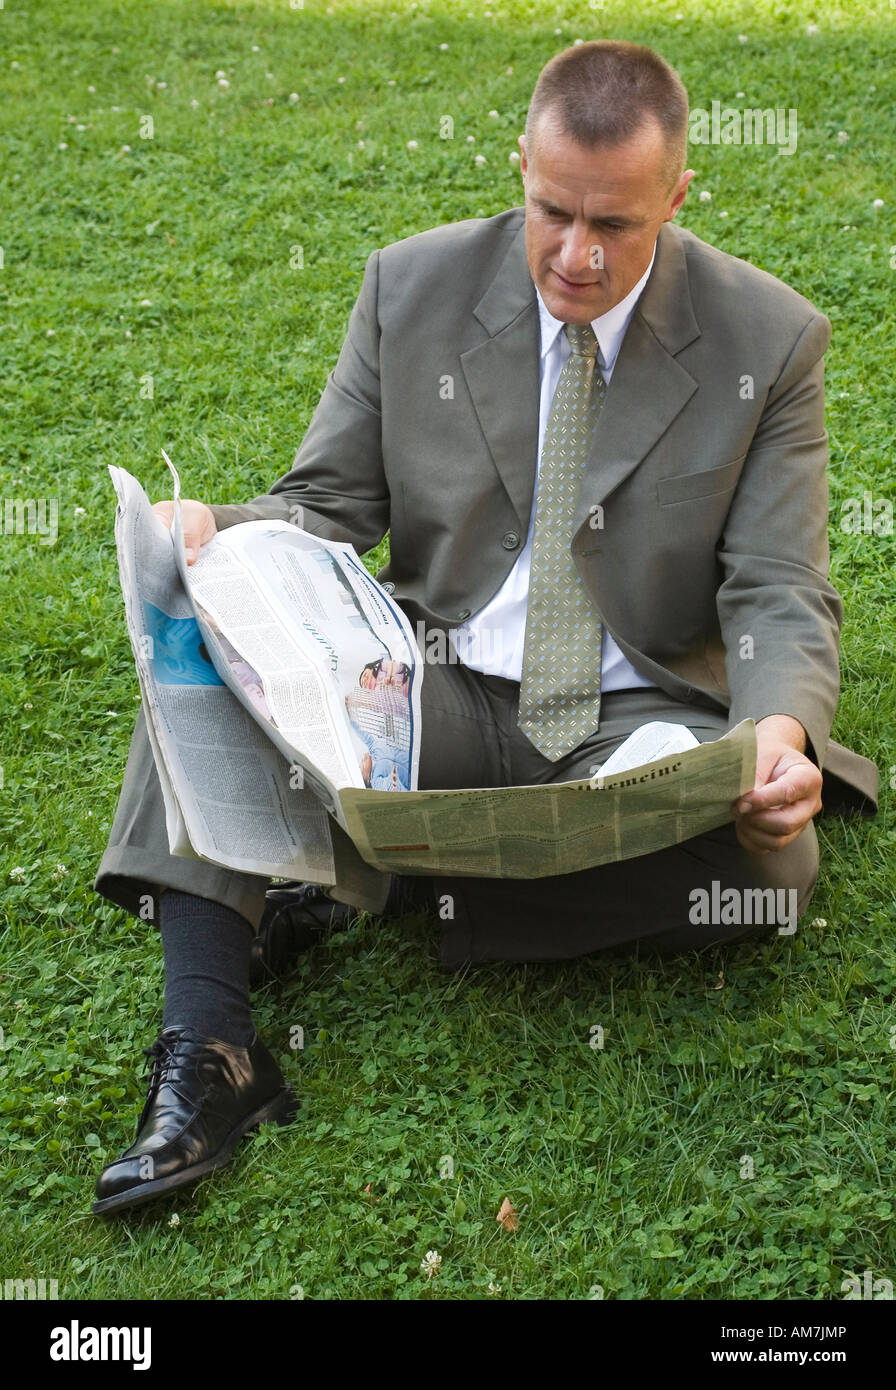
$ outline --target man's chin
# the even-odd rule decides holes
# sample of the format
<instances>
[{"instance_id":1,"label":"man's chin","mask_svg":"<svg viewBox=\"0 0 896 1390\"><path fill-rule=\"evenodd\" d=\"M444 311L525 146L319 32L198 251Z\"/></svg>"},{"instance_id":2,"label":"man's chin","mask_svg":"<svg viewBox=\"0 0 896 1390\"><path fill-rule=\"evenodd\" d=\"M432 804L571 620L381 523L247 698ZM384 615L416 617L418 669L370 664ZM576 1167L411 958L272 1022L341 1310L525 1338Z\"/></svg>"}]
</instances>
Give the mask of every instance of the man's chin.
<instances>
[{"instance_id":1,"label":"man's chin","mask_svg":"<svg viewBox=\"0 0 896 1390\"><path fill-rule=\"evenodd\" d=\"M561 322L582 325L588 323L602 315L610 306L609 297L604 292L597 296L592 293L587 296L572 290L567 292L560 288L555 279L550 287L539 286L543 300L550 313Z\"/></svg>"}]
</instances>

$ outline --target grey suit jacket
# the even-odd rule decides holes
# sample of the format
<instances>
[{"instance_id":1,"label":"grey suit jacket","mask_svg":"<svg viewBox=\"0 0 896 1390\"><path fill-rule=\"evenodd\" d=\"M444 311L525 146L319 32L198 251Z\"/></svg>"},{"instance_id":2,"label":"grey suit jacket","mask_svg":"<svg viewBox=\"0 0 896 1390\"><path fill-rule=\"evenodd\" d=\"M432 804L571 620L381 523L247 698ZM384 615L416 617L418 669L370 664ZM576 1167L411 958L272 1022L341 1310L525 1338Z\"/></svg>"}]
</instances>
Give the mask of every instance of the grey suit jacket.
<instances>
[{"instance_id":1,"label":"grey suit jacket","mask_svg":"<svg viewBox=\"0 0 896 1390\"><path fill-rule=\"evenodd\" d=\"M827 440L824 424L823 360L831 325L806 299L767 273L711 247L672 222L661 228L654 266L623 341L586 468L571 543L577 566L601 618L632 665L677 700L729 709L731 722L784 712L801 721L824 777L824 809L875 811L878 780L875 764L829 740L838 694L842 600L829 582ZM341 352L289 472L250 504L212 506L219 528L257 517L291 519L317 535L351 542L361 554L390 533L391 559L379 575L414 622L446 631L465 621L494 595L515 563L528 531L537 465L540 332L536 297L525 254L523 208L490 218L456 223L413 236L371 254Z\"/></svg>"}]
</instances>

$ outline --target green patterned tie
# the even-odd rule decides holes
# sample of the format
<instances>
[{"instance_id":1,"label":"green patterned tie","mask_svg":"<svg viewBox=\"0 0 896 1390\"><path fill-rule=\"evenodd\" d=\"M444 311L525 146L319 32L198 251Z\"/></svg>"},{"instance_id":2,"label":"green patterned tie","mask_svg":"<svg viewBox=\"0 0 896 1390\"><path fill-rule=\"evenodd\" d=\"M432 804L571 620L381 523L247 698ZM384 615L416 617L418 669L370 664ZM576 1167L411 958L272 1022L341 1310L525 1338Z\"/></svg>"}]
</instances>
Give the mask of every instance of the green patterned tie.
<instances>
[{"instance_id":1,"label":"green patterned tie","mask_svg":"<svg viewBox=\"0 0 896 1390\"><path fill-rule=\"evenodd\" d=\"M544 756L554 762L580 744L599 726L602 625L577 571L570 548L573 520L583 473L606 389L596 362L598 343L591 326L565 324L564 328L572 349L555 389L544 441L539 474L518 719L519 727Z\"/></svg>"}]
</instances>

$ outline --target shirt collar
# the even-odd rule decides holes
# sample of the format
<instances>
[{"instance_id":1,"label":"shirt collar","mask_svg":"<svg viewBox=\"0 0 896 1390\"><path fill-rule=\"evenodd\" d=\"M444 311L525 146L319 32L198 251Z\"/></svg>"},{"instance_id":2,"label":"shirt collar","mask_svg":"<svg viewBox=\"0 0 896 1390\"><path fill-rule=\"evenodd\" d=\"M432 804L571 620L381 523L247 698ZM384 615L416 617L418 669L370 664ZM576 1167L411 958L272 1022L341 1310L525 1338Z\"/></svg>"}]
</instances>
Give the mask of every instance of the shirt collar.
<instances>
[{"instance_id":1,"label":"shirt collar","mask_svg":"<svg viewBox=\"0 0 896 1390\"><path fill-rule=\"evenodd\" d=\"M654 263L656 252L655 244L649 265L641 278L628 294L615 306L590 323L600 344L599 362L603 370L612 370L634 310L645 287ZM563 321L557 319L549 312L536 285L541 331L541 358L543 359L554 345L563 327Z\"/></svg>"}]
</instances>

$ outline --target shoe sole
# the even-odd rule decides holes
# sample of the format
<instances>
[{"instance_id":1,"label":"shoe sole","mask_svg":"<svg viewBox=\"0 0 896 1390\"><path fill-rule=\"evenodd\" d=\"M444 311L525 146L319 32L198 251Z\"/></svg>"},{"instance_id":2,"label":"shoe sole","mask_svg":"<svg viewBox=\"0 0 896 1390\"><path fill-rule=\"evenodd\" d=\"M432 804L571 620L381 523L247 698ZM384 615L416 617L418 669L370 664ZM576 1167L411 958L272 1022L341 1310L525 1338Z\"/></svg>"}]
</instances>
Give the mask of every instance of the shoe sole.
<instances>
[{"instance_id":1,"label":"shoe sole","mask_svg":"<svg viewBox=\"0 0 896 1390\"><path fill-rule=\"evenodd\" d=\"M287 1087L270 1101L240 1122L228 1135L218 1152L211 1158L163 1178L157 1179L94 1202L92 1206L92 1214L103 1214L120 1208L137 1206L185 1186L226 1165L230 1160L234 1149L241 1138L249 1131L264 1123L274 1123L282 1127L292 1122L299 1110L299 1102L291 1087Z\"/></svg>"}]
</instances>

